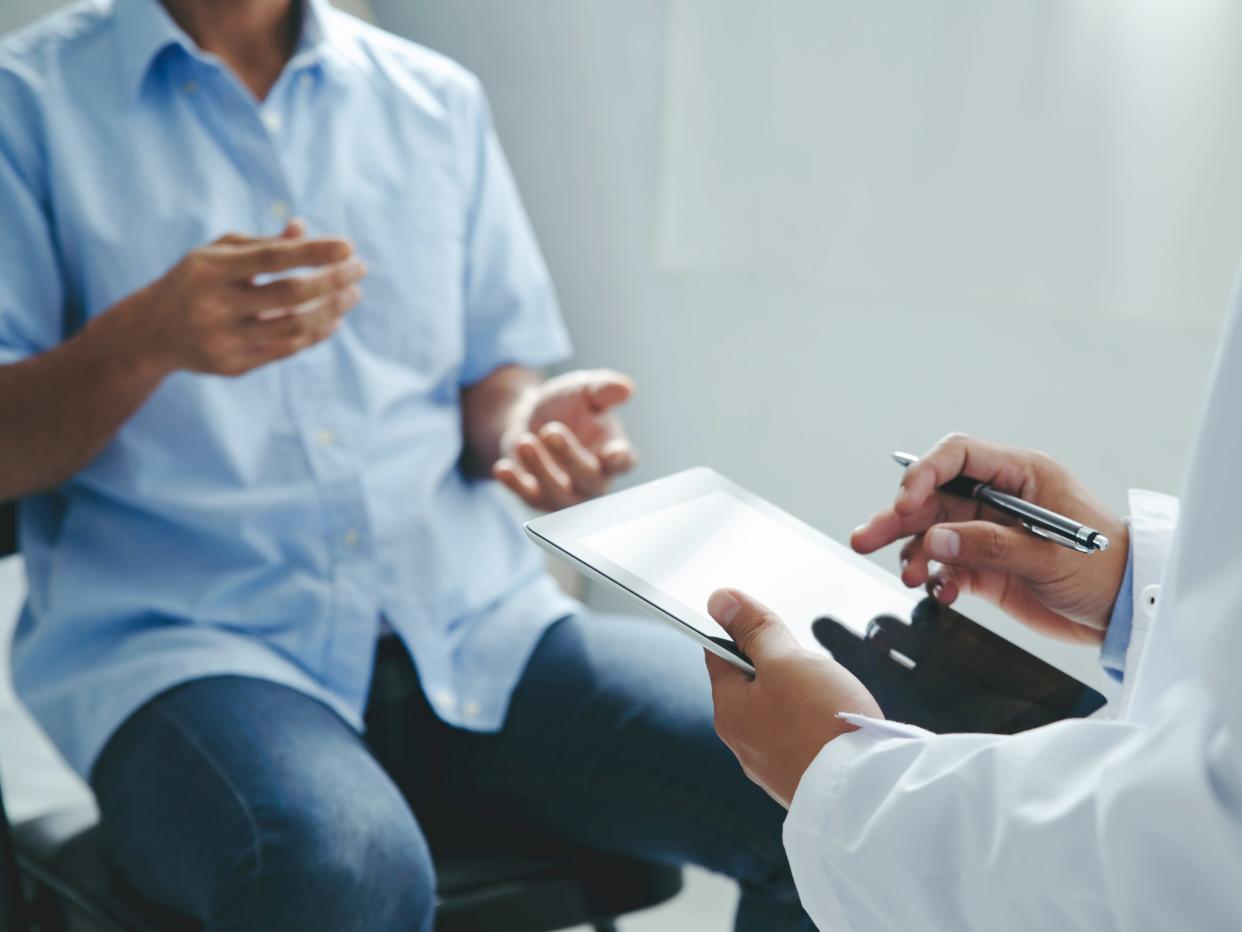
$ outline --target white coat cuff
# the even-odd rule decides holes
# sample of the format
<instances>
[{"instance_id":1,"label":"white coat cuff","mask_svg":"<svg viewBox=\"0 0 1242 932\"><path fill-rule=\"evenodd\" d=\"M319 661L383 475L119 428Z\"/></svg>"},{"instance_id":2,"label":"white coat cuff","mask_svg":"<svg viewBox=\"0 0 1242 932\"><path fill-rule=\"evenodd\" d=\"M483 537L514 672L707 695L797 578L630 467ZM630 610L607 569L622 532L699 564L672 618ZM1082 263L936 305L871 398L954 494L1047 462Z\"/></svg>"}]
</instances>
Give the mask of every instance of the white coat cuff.
<instances>
[{"instance_id":1,"label":"white coat cuff","mask_svg":"<svg viewBox=\"0 0 1242 932\"><path fill-rule=\"evenodd\" d=\"M838 717L859 729L842 735L827 743L802 776L784 823L783 841L796 885L800 891L815 890L816 914L833 916L833 928L845 932L860 932L847 921L845 911L821 865L824 854L821 827L827 823L827 817L846 772L855 760L888 743L927 736L933 734L916 726L848 713L840 713Z\"/></svg>"},{"instance_id":2,"label":"white coat cuff","mask_svg":"<svg viewBox=\"0 0 1242 932\"><path fill-rule=\"evenodd\" d=\"M1131 556L1133 572L1133 620L1130 642L1125 655L1125 669L1130 673L1124 679L1122 693L1116 704L1118 717L1125 715L1136 678L1133 673L1137 670L1159 599L1160 585L1169 556L1179 511L1177 498L1154 492L1132 489L1129 496L1131 514L1129 519Z\"/></svg>"},{"instance_id":3,"label":"white coat cuff","mask_svg":"<svg viewBox=\"0 0 1242 932\"><path fill-rule=\"evenodd\" d=\"M917 726L853 713L838 713L837 717L859 729L841 735L826 744L804 773L791 805L785 824L787 831L791 821L797 821L794 814L815 805L825 808L828 800L835 792L848 766L856 759L886 740L899 740L932 736L932 732ZM802 794L802 788L809 786L819 787L818 791ZM820 824L817 818L812 818L811 824ZM820 814L807 812L808 817Z\"/></svg>"}]
</instances>

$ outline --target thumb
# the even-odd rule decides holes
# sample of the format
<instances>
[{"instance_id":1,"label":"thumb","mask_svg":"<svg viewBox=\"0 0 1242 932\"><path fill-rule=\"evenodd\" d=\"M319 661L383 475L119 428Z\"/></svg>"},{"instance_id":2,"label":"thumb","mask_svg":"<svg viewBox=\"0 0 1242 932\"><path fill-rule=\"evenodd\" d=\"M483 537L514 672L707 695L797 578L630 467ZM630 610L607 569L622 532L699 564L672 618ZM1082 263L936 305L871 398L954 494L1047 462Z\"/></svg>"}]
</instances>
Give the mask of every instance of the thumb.
<instances>
[{"instance_id":1,"label":"thumb","mask_svg":"<svg viewBox=\"0 0 1242 932\"><path fill-rule=\"evenodd\" d=\"M739 648L759 669L766 659L796 648L797 642L784 624L775 613L758 601L738 590L732 589L720 589L713 593L708 600L708 612L732 638Z\"/></svg>"},{"instance_id":2,"label":"thumb","mask_svg":"<svg viewBox=\"0 0 1242 932\"><path fill-rule=\"evenodd\" d=\"M1055 544L1041 539L1021 529L983 521L972 521L955 524L939 524L928 530L924 538L924 548L930 557L946 565L973 570L994 570L1013 574L1024 579L1038 579L1048 574L1054 567L1060 548Z\"/></svg>"},{"instance_id":3,"label":"thumb","mask_svg":"<svg viewBox=\"0 0 1242 932\"><path fill-rule=\"evenodd\" d=\"M591 374L586 386L586 397L591 407L599 413L628 401L633 394L634 389L632 380L623 374L610 370L598 370Z\"/></svg>"}]
</instances>

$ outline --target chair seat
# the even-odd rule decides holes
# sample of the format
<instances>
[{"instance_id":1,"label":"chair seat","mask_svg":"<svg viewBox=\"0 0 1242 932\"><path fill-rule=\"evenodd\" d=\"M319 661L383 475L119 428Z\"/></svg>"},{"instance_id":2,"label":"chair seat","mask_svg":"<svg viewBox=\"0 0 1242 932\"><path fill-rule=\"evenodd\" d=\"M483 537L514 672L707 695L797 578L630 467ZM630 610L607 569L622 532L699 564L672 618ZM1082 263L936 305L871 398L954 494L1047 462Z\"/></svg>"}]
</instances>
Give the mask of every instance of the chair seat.
<instances>
[{"instance_id":1,"label":"chair seat","mask_svg":"<svg viewBox=\"0 0 1242 932\"><path fill-rule=\"evenodd\" d=\"M437 932L480 930L511 932L542 932L574 925L595 923L667 901L681 889L682 877L678 869L515 835L490 841L473 835L438 846L435 853L438 884ZM192 920L145 901L124 886L111 863L93 809L86 807L49 814L17 825L13 832L22 871L44 898L65 909L67 930L86 932L197 932L201 926ZM50 906L36 901L36 910Z\"/></svg>"}]
</instances>

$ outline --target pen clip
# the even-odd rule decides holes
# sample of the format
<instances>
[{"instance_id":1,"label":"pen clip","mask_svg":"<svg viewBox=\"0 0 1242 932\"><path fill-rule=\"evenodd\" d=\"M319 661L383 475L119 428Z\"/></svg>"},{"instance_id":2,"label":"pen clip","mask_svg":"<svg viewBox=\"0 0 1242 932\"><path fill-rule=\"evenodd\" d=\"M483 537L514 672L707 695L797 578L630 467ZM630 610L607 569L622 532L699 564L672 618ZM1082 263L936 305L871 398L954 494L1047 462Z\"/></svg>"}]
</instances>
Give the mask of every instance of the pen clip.
<instances>
[{"instance_id":1,"label":"pen clip","mask_svg":"<svg viewBox=\"0 0 1242 932\"><path fill-rule=\"evenodd\" d=\"M1078 540L1036 525L1026 521L1022 521L1023 526L1033 534L1071 549L1084 553L1091 553L1093 549Z\"/></svg>"}]
</instances>

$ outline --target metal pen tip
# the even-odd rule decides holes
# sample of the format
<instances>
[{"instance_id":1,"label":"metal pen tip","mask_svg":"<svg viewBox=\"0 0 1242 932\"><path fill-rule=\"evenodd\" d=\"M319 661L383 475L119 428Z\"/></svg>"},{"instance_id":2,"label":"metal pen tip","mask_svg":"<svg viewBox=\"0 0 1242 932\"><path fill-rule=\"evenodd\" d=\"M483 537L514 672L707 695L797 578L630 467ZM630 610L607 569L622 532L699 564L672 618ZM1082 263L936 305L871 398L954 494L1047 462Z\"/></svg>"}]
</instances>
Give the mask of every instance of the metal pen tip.
<instances>
[{"instance_id":1,"label":"metal pen tip","mask_svg":"<svg viewBox=\"0 0 1242 932\"><path fill-rule=\"evenodd\" d=\"M900 465L904 467L908 467L917 461L918 457L908 453L898 451L891 454L893 459Z\"/></svg>"},{"instance_id":2,"label":"metal pen tip","mask_svg":"<svg viewBox=\"0 0 1242 932\"><path fill-rule=\"evenodd\" d=\"M1104 534L1098 534L1093 538L1092 543L1096 550L1100 552L1107 551L1110 545L1109 539Z\"/></svg>"}]
</instances>

